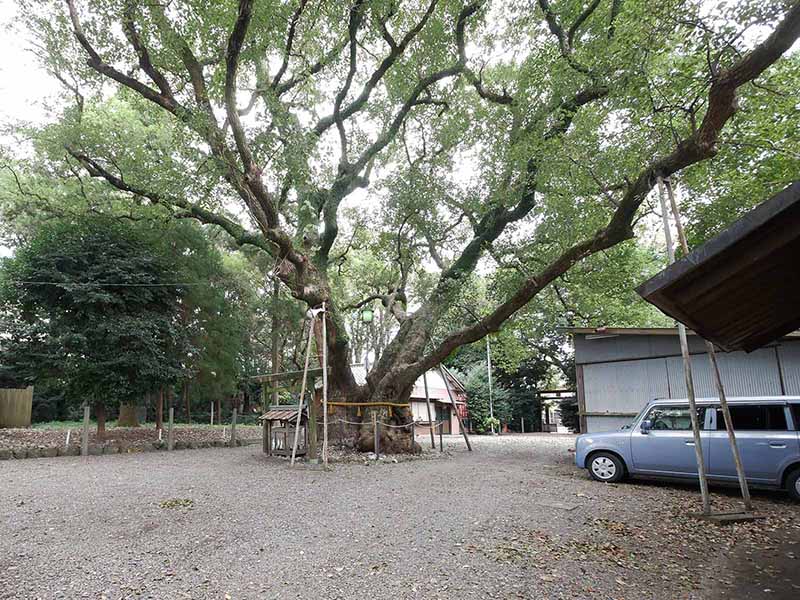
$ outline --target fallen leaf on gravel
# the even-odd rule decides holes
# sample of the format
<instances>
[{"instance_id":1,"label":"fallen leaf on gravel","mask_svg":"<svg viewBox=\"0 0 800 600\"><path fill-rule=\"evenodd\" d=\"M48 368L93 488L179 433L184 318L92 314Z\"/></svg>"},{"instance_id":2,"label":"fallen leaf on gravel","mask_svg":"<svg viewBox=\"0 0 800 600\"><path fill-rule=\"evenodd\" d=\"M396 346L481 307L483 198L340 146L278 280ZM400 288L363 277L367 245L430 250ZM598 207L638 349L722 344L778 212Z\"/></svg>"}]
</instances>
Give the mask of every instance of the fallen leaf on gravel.
<instances>
[{"instance_id":1,"label":"fallen leaf on gravel","mask_svg":"<svg viewBox=\"0 0 800 600\"><path fill-rule=\"evenodd\" d=\"M175 498L171 499L165 500L159 503L159 507L163 509L184 508L192 508L194 503L193 499L185 498Z\"/></svg>"}]
</instances>

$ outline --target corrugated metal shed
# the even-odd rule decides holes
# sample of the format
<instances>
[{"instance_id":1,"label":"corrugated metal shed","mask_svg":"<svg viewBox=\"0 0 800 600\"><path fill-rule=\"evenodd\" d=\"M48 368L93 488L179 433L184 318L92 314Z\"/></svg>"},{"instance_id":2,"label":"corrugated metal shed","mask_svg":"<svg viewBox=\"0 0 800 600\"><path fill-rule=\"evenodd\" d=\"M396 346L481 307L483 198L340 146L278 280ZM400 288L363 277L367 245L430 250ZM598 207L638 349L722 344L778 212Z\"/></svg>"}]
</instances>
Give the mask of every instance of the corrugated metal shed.
<instances>
[{"instance_id":1,"label":"corrugated metal shed","mask_svg":"<svg viewBox=\"0 0 800 600\"><path fill-rule=\"evenodd\" d=\"M637 330L584 328L568 330L574 339L578 394L583 430L588 432L617 429L630 421L648 401L657 398L686 398L686 393L679 341L676 329ZM729 396L759 396L800 394L800 338L793 334L771 345L748 354L741 351L717 354L722 377ZM716 392L704 343L698 336L690 332L689 343L697 396L714 396Z\"/></svg>"},{"instance_id":2,"label":"corrugated metal shed","mask_svg":"<svg viewBox=\"0 0 800 600\"><path fill-rule=\"evenodd\" d=\"M723 349L752 351L800 327L800 269L797 264L800 253L800 180L758 206L719 234L638 287L637 291L643 298Z\"/></svg>"}]
</instances>

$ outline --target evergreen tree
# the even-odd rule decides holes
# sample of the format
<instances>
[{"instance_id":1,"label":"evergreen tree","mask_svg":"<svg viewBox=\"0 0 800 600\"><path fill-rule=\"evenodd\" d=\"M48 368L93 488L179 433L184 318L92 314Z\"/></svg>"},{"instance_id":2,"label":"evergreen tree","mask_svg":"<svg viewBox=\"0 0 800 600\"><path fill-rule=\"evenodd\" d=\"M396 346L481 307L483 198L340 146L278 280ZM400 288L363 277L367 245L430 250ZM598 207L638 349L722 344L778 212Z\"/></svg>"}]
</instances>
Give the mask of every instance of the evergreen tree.
<instances>
[{"instance_id":1,"label":"evergreen tree","mask_svg":"<svg viewBox=\"0 0 800 600\"><path fill-rule=\"evenodd\" d=\"M176 283L176 273L164 256L156 251L146 231L110 218L87 218L78 222L52 222L44 224L30 241L18 249L14 257L4 261L0 270L0 299L2 303L0 368L6 376L25 384L55 384L63 389L69 404L91 403L98 419L98 434L104 433L106 407L118 403L135 403L147 392L176 379L183 369L178 357L187 353L187 339L175 316L184 291Z\"/></svg>"}]
</instances>

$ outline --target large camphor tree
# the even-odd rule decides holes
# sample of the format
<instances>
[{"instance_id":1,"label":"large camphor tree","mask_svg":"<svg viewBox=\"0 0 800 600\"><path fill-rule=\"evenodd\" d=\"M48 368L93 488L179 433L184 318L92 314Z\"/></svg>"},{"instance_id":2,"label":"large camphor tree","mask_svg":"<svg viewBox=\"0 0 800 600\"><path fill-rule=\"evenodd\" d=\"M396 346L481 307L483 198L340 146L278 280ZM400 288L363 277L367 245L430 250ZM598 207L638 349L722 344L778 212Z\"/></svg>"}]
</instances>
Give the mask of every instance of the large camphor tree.
<instances>
[{"instance_id":1,"label":"large camphor tree","mask_svg":"<svg viewBox=\"0 0 800 600\"><path fill-rule=\"evenodd\" d=\"M770 77L800 34L800 2L740 2L730 6L694 0L550 0L498 1L418 0L157 2L69 0L25 3L26 27L37 33L37 47L48 69L69 89L76 106L65 111L59 128L48 130L52 161L67 175L96 177L134 202L165 206L177 218L191 218L223 228L238 245L256 247L274 258L274 271L293 297L312 308L326 303L331 385L354 400L406 399L415 379L459 348L497 330L542 290L582 260L632 238L658 176L669 177L727 151L725 128L754 91L770 88ZM397 321L396 333L360 387L351 373L341 297L332 284L347 258L353 225L352 212L373 214L369 225L393 247L394 279L347 308L378 300ZM473 274L492 258L516 274L505 295L483 310L453 318ZM119 127L108 107L121 102L136 117ZM140 135L143 128L157 128L159 135Z\"/></svg>"}]
</instances>

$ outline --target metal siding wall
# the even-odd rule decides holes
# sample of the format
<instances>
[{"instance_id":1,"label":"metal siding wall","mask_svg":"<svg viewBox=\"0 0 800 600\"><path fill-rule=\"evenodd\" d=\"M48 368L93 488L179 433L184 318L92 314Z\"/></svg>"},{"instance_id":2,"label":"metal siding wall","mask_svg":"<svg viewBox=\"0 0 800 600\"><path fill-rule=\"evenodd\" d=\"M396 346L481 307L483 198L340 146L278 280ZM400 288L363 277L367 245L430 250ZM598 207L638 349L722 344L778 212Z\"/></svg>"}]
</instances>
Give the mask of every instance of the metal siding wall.
<instances>
[{"instance_id":1,"label":"metal siding wall","mask_svg":"<svg viewBox=\"0 0 800 600\"><path fill-rule=\"evenodd\" d=\"M773 348L763 348L748 354L743 352L721 353L717 354L723 385L728 396L747 396L780 395L781 391L777 362ZM696 397L716 397L717 393L713 382L709 360L706 354L690 356ZM672 398L685 398L687 394L685 383L682 358L666 358L671 394Z\"/></svg>"},{"instance_id":2,"label":"metal siding wall","mask_svg":"<svg viewBox=\"0 0 800 600\"><path fill-rule=\"evenodd\" d=\"M680 347L678 335L617 335L606 337L595 337L591 339L586 339L586 334L575 334L574 343L576 362L580 364L618 360L644 359L669 355L680 355ZM704 343L695 336L689 336L689 342L690 352L704 352Z\"/></svg>"},{"instance_id":3,"label":"metal siding wall","mask_svg":"<svg viewBox=\"0 0 800 600\"><path fill-rule=\"evenodd\" d=\"M584 375L586 406L586 412L622 412L637 413L649 400L659 397L668 397L667 377L664 359L647 359L625 362L592 364L584 366ZM587 423L588 429L592 431L591 427Z\"/></svg>"},{"instance_id":4,"label":"metal siding wall","mask_svg":"<svg viewBox=\"0 0 800 600\"><path fill-rule=\"evenodd\" d=\"M786 391L786 395L800 395L800 343L787 343L781 345L778 350L780 355L780 360L784 381Z\"/></svg>"},{"instance_id":5,"label":"metal siding wall","mask_svg":"<svg viewBox=\"0 0 800 600\"><path fill-rule=\"evenodd\" d=\"M588 340L576 335L575 340L576 363L583 365L584 376L585 412L637 412L650 400L657 397L686 398L682 359L677 336L620 336ZM718 354L723 383L729 396L781 395L779 366L774 346L747 353L739 352ZM786 395L800 395L800 342L784 341L778 347ZM690 336L690 352L702 352L691 357L696 393L698 397L717 397L703 341ZM630 420L626 417L586 417L587 431L592 432L617 429ZM644 355L675 354L667 358L640 358ZM601 362L585 364L604 360L622 360L625 362Z\"/></svg>"},{"instance_id":6,"label":"metal siding wall","mask_svg":"<svg viewBox=\"0 0 800 600\"><path fill-rule=\"evenodd\" d=\"M632 418L622 417L587 417L587 431L592 433L619 430L624 425L629 424Z\"/></svg>"}]
</instances>

